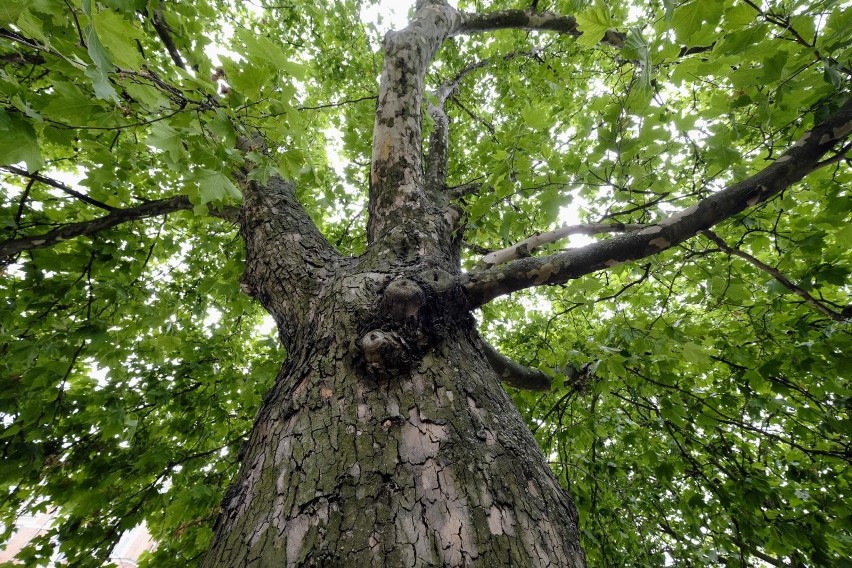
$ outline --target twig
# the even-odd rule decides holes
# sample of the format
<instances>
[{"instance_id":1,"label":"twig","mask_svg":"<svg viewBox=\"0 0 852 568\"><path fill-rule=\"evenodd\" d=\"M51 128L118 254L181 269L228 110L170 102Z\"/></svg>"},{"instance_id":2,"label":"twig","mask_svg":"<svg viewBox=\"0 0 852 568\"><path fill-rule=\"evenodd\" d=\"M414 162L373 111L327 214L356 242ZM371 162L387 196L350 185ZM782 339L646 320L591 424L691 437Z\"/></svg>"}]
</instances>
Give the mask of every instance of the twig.
<instances>
[{"instance_id":1,"label":"twig","mask_svg":"<svg viewBox=\"0 0 852 568\"><path fill-rule=\"evenodd\" d=\"M162 3L160 3L151 18L151 22L154 28L164 45L175 65L182 69L186 69L185 65L175 44L171 36L171 31L162 15Z\"/></svg>"},{"instance_id":2,"label":"twig","mask_svg":"<svg viewBox=\"0 0 852 568\"><path fill-rule=\"evenodd\" d=\"M37 181L44 184L59 190L84 202L110 212L114 211L116 208L108 205L90 197L71 188L65 184L57 180L43 176L37 173L30 173L14 166L4 166L2 167L11 173L25 177L33 181Z\"/></svg>"},{"instance_id":3,"label":"twig","mask_svg":"<svg viewBox=\"0 0 852 568\"><path fill-rule=\"evenodd\" d=\"M700 232L715 244L723 251L730 255L739 257L745 260L757 268L771 275L781 284L787 289L803 298L806 303L833 320L840 321L845 321L845 316L830 309L803 289L793 283L779 271L775 268L768 265L751 255L741 250L731 247L722 239L711 230L705 230Z\"/></svg>"},{"instance_id":4,"label":"twig","mask_svg":"<svg viewBox=\"0 0 852 568\"><path fill-rule=\"evenodd\" d=\"M377 100L377 95L369 95L353 99L346 99L330 103L322 104L314 106L299 106L295 108L300 111L307 110L316 110L339 107L345 104L352 104L369 100Z\"/></svg>"}]
</instances>

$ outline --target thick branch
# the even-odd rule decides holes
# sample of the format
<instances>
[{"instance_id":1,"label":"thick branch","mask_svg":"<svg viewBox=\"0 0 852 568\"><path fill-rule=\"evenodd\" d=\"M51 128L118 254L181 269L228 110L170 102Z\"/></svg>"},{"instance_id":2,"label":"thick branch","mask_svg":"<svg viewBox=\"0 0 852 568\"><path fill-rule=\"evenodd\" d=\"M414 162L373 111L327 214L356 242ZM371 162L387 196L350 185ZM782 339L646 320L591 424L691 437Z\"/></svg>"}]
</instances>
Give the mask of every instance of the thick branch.
<instances>
[{"instance_id":1,"label":"thick branch","mask_svg":"<svg viewBox=\"0 0 852 568\"><path fill-rule=\"evenodd\" d=\"M435 102L429 101L428 107L429 113L434 122L434 130L430 135L426 169L426 180L428 187L438 190L443 190L446 183L448 160L448 140L449 120L445 110L446 100L455 93L462 79L471 72L487 65L489 60L487 59L467 66L452 78L446 81L434 91Z\"/></svg>"},{"instance_id":2,"label":"thick branch","mask_svg":"<svg viewBox=\"0 0 852 568\"><path fill-rule=\"evenodd\" d=\"M726 242L713 232L709 230L706 230L701 233L718 246L721 250L730 255L739 257L745 260L757 268L771 275L781 284L787 289L803 298L806 303L815 309L828 317L837 321L844 321L846 318L841 314L830 309L811 295L805 290L794 284L779 271L775 268L764 263L755 257L743 251L730 246Z\"/></svg>"},{"instance_id":3,"label":"thick branch","mask_svg":"<svg viewBox=\"0 0 852 568\"><path fill-rule=\"evenodd\" d=\"M34 235L0 242L0 258L6 258L24 251L50 247L67 240L81 236L90 236L123 223L141 220L165 215L182 210L190 210L194 207L186 196L178 196L170 198L151 201L138 206L124 209L113 209L110 214L91 220L64 225L56 229L40 235ZM211 207L208 211L210 215L233 223L237 222L239 209L235 207L225 207L217 210Z\"/></svg>"},{"instance_id":4,"label":"thick branch","mask_svg":"<svg viewBox=\"0 0 852 568\"><path fill-rule=\"evenodd\" d=\"M67 224L45 234L24 237L0 242L0 259L28 250L46 248L79 236L89 236L123 223L155 217L182 210L192 209L192 205L186 196L178 196L172 198L148 202L136 207L124 209L115 209L107 215L87 221Z\"/></svg>"},{"instance_id":5,"label":"thick branch","mask_svg":"<svg viewBox=\"0 0 852 568\"><path fill-rule=\"evenodd\" d=\"M451 187L448 192L450 199L457 200L469 195L478 193L480 191L484 188L484 184L479 181L473 181L457 186ZM482 179L481 177L476 179Z\"/></svg>"},{"instance_id":6,"label":"thick branch","mask_svg":"<svg viewBox=\"0 0 852 568\"><path fill-rule=\"evenodd\" d=\"M551 378L540 370L529 368L518 363L500 353L492 346L483 339L480 339L480 343L487 360L501 381L515 388L526 390L545 391L550 390Z\"/></svg>"},{"instance_id":7,"label":"thick branch","mask_svg":"<svg viewBox=\"0 0 852 568\"><path fill-rule=\"evenodd\" d=\"M443 107L443 101L439 100L439 104L429 103L429 113L433 120L434 126L429 138L429 148L426 160L426 187L435 191L442 191L446 184L449 152L448 143L449 119Z\"/></svg>"},{"instance_id":8,"label":"thick branch","mask_svg":"<svg viewBox=\"0 0 852 568\"><path fill-rule=\"evenodd\" d=\"M383 68L374 130L371 166L370 215L368 222L368 240L372 243L388 235L391 230L399 228L401 240L420 241L434 231L413 229L421 226L424 220L436 216L424 190L421 147L421 105L425 72L435 53L459 19L459 13L444 2L418 4L417 15L405 29L388 33L384 39L385 60Z\"/></svg>"},{"instance_id":9,"label":"thick branch","mask_svg":"<svg viewBox=\"0 0 852 568\"><path fill-rule=\"evenodd\" d=\"M445 109L445 103L449 98L454 96L462 80L474 71L485 67L493 62L495 58L488 58L469 64L462 69L454 76L442 83L433 93L435 100L428 103L428 111L434 122L434 129L430 136L429 143L429 150L426 163L426 178L427 186L439 190L445 188L448 163L448 137L449 121ZM521 55L532 56L530 52L512 52L499 59L508 61Z\"/></svg>"},{"instance_id":10,"label":"thick branch","mask_svg":"<svg viewBox=\"0 0 852 568\"><path fill-rule=\"evenodd\" d=\"M839 111L807 133L772 164L753 176L713 194L694 205L641 230L576 249L545 257L519 259L504 265L468 274L464 282L471 304L479 306L499 296L523 289L546 284L559 284L586 274L659 253L734 215L771 197L800 180L815 168L820 158L852 133L852 100L849 100Z\"/></svg>"},{"instance_id":11,"label":"thick branch","mask_svg":"<svg viewBox=\"0 0 852 568\"><path fill-rule=\"evenodd\" d=\"M453 30L453 35L457 35L491 31L502 29L519 29L535 31L549 31L578 37L583 33L578 29L575 17L570 15L563 15L550 12L540 12L516 10L507 10L491 13L463 13L460 25ZM608 30L599 42L609 44L619 48L624 47L625 35L615 30Z\"/></svg>"},{"instance_id":12,"label":"thick branch","mask_svg":"<svg viewBox=\"0 0 852 568\"><path fill-rule=\"evenodd\" d=\"M441 191L446 185L449 155L448 144L449 119L443 108L430 104L429 112L434 122L434 128L429 138L429 149L426 160L426 187L435 191Z\"/></svg>"},{"instance_id":13,"label":"thick branch","mask_svg":"<svg viewBox=\"0 0 852 568\"><path fill-rule=\"evenodd\" d=\"M440 242L452 228L452 223L447 227L439 221L445 209L431 202L425 188L422 166L422 146L421 111L424 75L429 64L443 41L455 35L509 28L549 31L579 36L575 18L545 12L541 13L511 10L486 14L462 13L448 5L446 0L424 0L417 2L416 16L404 30L389 32L384 39L385 60L382 73L373 139L368 228L368 240L371 244L382 240L394 231L399 250L418 250L421 256L435 250L441 250ZM439 120L436 137L433 143L436 164L431 171L431 179L439 183L443 176L441 171L444 123ZM600 40L618 46L623 45L624 36L614 31Z\"/></svg>"},{"instance_id":14,"label":"thick branch","mask_svg":"<svg viewBox=\"0 0 852 568\"><path fill-rule=\"evenodd\" d=\"M550 231L536 234L514 245L485 255L480 262L484 266L492 266L502 264L520 258L527 257L536 249L544 245L553 243L573 234L581 234L590 235L615 232L630 232L644 228L647 225L639 224L607 223L609 224L597 223L598 224L575 225L566 226Z\"/></svg>"},{"instance_id":15,"label":"thick branch","mask_svg":"<svg viewBox=\"0 0 852 568\"><path fill-rule=\"evenodd\" d=\"M240 230L246 246L246 268L241 283L244 292L258 299L277 321L286 345L292 329L308 329L309 306L315 301L334 270L333 266L339 257L321 233L298 201L292 184L278 177L273 177L265 185L251 180L242 187L244 201L240 217Z\"/></svg>"}]
</instances>

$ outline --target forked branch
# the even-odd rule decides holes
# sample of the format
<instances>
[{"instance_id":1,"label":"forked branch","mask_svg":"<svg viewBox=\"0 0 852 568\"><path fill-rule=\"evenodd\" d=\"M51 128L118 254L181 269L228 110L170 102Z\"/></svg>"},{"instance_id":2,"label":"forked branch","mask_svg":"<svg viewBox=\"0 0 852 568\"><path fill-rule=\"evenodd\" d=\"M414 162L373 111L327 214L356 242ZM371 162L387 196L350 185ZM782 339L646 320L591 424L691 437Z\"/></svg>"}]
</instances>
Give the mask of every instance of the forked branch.
<instances>
[{"instance_id":1,"label":"forked branch","mask_svg":"<svg viewBox=\"0 0 852 568\"><path fill-rule=\"evenodd\" d=\"M766 200L799 181L819 164L822 157L837 145L847 140L852 132L852 99L828 119L811 130L769 166L753 176L713 194L694 205L643 229L580 248L544 257L519 259L506 264L466 275L463 284L467 291L472 306L479 306L497 297L527 288L548 284L559 284L586 274L656 254L670 248L744 210Z\"/></svg>"},{"instance_id":2,"label":"forked branch","mask_svg":"<svg viewBox=\"0 0 852 568\"><path fill-rule=\"evenodd\" d=\"M425 188L423 171L421 110L425 72L441 44L449 37L508 28L547 31L577 36L581 35L574 17L545 12L509 10L484 14L463 13L450 6L445 0L422 0L417 2L415 17L405 29L387 33L383 43L385 54L373 135L367 237L370 244L385 240L394 231L399 234L394 238L410 241L408 248L441 250L439 245L433 241L448 230L435 220L443 210L430 201ZM440 185L444 177L442 166L444 144L445 118L438 115L436 135L431 144L434 157L429 173L431 185ZM621 47L624 41L623 34L609 30L599 41Z\"/></svg>"}]
</instances>

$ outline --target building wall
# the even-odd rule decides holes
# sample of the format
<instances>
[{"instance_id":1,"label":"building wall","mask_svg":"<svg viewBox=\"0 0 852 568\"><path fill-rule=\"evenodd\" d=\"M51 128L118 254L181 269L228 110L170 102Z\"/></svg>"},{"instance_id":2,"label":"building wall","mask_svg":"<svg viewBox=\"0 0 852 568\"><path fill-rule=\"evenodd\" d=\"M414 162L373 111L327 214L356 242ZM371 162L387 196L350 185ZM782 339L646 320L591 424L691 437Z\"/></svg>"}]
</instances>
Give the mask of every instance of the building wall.
<instances>
[{"instance_id":1,"label":"building wall","mask_svg":"<svg viewBox=\"0 0 852 568\"><path fill-rule=\"evenodd\" d=\"M54 518L58 513L57 508L37 516L23 515L17 519L15 531L11 537L0 550L0 563L14 561L14 556L35 537L46 532L50 527ZM155 545L144 525L140 525L133 529L124 533L114 548L110 558L112 564L121 568L136 568L139 556L145 551L153 549ZM54 562L59 561L62 557L57 553L53 559Z\"/></svg>"}]
</instances>

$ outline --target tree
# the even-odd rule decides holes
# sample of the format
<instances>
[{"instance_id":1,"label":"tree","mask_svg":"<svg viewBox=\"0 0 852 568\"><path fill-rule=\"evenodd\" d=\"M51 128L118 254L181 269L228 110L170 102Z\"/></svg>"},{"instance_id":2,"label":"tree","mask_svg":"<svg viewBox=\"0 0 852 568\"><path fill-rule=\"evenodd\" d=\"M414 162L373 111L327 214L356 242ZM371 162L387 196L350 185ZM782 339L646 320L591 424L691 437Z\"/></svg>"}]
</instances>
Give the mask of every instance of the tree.
<instances>
[{"instance_id":1,"label":"tree","mask_svg":"<svg viewBox=\"0 0 852 568\"><path fill-rule=\"evenodd\" d=\"M101 565L121 532L145 521L159 544L148 565L259 566L433 566L840 565L852 556L850 474L850 198L852 11L835 1L537 2L417 2L407 27L383 36L359 18L360 2L320 3L6 0L0 10L0 162L4 171L0 255L4 260L2 328L2 521L8 535L19 512L60 506L60 522L20 554L27 566L45 562L57 545L71 566ZM271 313L283 350L262 322ZM564 237L585 234L583 246L567 247Z\"/></svg>"}]
</instances>

